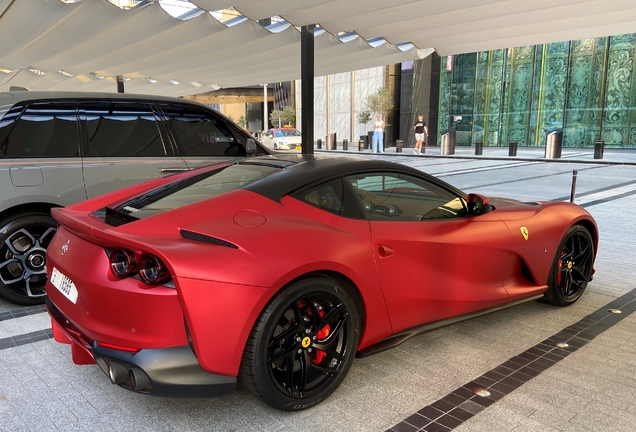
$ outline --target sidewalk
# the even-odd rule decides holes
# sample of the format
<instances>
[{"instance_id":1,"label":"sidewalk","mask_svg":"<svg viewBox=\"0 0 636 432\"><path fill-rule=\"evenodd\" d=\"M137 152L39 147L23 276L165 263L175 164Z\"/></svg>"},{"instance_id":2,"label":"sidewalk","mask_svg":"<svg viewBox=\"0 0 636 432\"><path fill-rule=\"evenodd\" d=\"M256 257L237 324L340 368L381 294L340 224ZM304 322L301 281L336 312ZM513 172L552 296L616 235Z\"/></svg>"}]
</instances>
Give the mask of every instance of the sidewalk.
<instances>
[{"instance_id":1,"label":"sidewalk","mask_svg":"<svg viewBox=\"0 0 636 432\"><path fill-rule=\"evenodd\" d=\"M594 159L594 148L564 148L560 159L544 159L545 149L541 147L519 147L516 158L509 156L509 147L483 147L483 155L475 156L475 147L457 146L454 155L444 156L440 154L440 146L427 146L424 154L415 155L412 148L403 148L401 153L396 151L395 147L387 148L382 155L389 156L406 156L422 158L427 158L431 157L476 159L483 160L510 160L531 161L542 160L546 162L566 163L568 162L636 165L636 148L622 149L605 149L603 159ZM346 152L340 144L336 150L326 150L324 146L320 149L313 147L316 153L345 153L353 156L373 154L369 148L359 152L357 145L353 146L350 144Z\"/></svg>"},{"instance_id":2,"label":"sidewalk","mask_svg":"<svg viewBox=\"0 0 636 432\"><path fill-rule=\"evenodd\" d=\"M43 307L20 308L0 301L0 431L183 431L342 432L420 431L497 432L612 431L631 432L636 430L636 319L628 300L636 287L636 150L606 151L606 160L593 164L591 149L564 149L562 163L543 163L543 149L520 149L518 158L509 158L507 147L484 149L484 157L473 157L474 148L458 148L455 156L439 157L439 149L429 147L425 156L396 152L394 147L384 153L331 151L335 155L385 159L417 168L440 178L465 191L524 200L568 200L573 168L579 171L576 201L595 217L601 234L594 278L579 302L561 309L536 300L415 337L398 347L366 358L356 359L345 381L331 397L313 409L292 414L271 409L240 388L229 397L208 399L167 399L134 394L112 385L97 365L79 366L72 364L69 347L51 340L50 321ZM474 383L490 389L490 396L479 399L474 395ZM568 342L572 350L560 352L553 337ZM623 312L620 317L607 311L618 306Z\"/></svg>"}]
</instances>

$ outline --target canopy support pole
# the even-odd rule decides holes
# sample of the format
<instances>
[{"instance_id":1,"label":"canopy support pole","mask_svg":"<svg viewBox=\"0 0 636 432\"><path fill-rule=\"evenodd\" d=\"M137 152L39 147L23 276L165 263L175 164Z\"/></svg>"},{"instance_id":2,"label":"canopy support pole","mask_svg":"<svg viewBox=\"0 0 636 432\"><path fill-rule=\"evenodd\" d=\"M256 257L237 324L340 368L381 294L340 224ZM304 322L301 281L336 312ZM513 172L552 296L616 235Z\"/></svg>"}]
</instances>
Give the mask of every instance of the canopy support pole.
<instances>
[{"instance_id":1,"label":"canopy support pole","mask_svg":"<svg viewBox=\"0 0 636 432\"><path fill-rule=\"evenodd\" d=\"M124 79L122 75L118 75L116 76L117 88L117 93L124 93Z\"/></svg>"},{"instance_id":2,"label":"canopy support pole","mask_svg":"<svg viewBox=\"0 0 636 432\"><path fill-rule=\"evenodd\" d=\"M262 84L264 93L263 94L264 101L263 108L263 134L269 129L268 126L268 84Z\"/></svg>"},{"instance_id":3,"label":"canopy support pole","mask_svg":"<svg viewBox=\"0 0 636 432\"><path fill-rule=\"evenodd\" d=\"M301 154L314 154L314 50L314 24L301 26L301 127L302 141Z\"/></svg>"}]
</instances>

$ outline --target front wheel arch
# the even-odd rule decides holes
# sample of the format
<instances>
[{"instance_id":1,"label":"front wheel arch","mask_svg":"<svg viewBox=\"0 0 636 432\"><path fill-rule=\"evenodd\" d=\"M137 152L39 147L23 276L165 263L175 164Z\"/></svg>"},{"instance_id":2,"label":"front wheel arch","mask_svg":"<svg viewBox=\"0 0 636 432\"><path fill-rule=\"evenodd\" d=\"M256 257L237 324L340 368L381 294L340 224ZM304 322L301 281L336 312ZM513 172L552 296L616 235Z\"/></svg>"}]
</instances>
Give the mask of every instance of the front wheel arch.
<instances>
[{"instance_id":1,"label":"front wheel arch","mask_svg":"<svg viewBox=\"0 0 636 432\"><path fill-rule=\"evenodd\" d=\"M544 294L545 301L558 306L566 306L574 303L582 296L591 277L596 253L596 244L593 233L583 224L577 223L568 228L560 241L551 265L547 283L548 287Z\"/></svg>"}]
</instances>

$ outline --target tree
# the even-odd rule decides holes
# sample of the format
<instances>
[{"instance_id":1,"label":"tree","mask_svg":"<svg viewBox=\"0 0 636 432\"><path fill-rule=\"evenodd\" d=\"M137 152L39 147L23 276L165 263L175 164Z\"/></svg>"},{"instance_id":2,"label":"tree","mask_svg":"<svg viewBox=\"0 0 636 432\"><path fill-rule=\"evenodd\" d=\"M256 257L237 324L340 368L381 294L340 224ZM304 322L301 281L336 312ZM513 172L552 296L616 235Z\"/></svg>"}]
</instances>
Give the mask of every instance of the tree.
<instances>
[{"instance_id":1,"label":"tree","mask_svg":"<svg viewBox=\"0 0 636 432\"><path fill-rule=\"evenodd\" d=\"M366 126L372 119L372 118L371 114L369 110L359 111L357 117L358 123L362 124Z\"/></svg>"},{"instance_id":2,"label":"tree","mask_svg":"<svg viewBox=\"0 0 636 432\"><path fill-rule=\"evenodd\" d=\"M386 121L390 112L394 109L395 105L393 97L389 91L386 87L383 87L378 89L376 93L370 94L367 98L366 102L366 106L368 110L372 112L381 114L384 121Z\"/></svg>"},{"instance_id":3,"label":"tree","mask_svg":"<svg viewBox=\"0 0 636 432\"><path fill-rule=\"evenodd\" d=\"M248 126L246 117L243 115L242 115L238 118L237 123L237 124L243 128L247 128L247 126Z\"/></svg>"},{"instance_id":4,"label":"tree","mask_svg":"<svg viewBox=\"0 0 636 432\"><path fill-rule=\"evenodd\" d=\"M284 106L282 110L273 110L270 115L270 120L275 127L287 125L293 125L296 117L296 113L294 109L288 106Z\"/></svg>"}]
</instances>

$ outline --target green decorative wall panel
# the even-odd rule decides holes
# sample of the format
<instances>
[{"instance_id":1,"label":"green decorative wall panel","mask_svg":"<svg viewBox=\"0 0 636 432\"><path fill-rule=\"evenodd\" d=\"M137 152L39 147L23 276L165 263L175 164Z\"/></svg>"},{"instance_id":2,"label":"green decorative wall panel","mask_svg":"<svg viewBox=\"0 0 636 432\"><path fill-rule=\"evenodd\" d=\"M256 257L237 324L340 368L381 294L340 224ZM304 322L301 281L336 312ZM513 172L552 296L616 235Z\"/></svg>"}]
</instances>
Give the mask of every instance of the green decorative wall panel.
<instances>
[{"instance_id":1,"label":"green decorative wall panel","mask_svg":"<svg viewBox=\"0 0 636 432\"><path fill-rule=\"evenodd\" d=\"M442 59L440 103L440 134L450 129L458 131L458 144L474 144L475 139L483 139L486 146L507 145L510 140L517 140L520 146L544 146L546 133L555 129L564 129L564 147L592 147L595 140L603 139L608 147L636 147L636 33L605 38L599 38L515 48L455 56L452 71L445 71L446 58Z\"/></svg>"}]
</instances>

